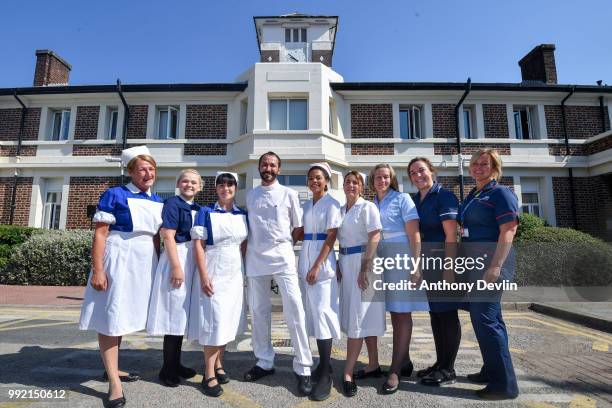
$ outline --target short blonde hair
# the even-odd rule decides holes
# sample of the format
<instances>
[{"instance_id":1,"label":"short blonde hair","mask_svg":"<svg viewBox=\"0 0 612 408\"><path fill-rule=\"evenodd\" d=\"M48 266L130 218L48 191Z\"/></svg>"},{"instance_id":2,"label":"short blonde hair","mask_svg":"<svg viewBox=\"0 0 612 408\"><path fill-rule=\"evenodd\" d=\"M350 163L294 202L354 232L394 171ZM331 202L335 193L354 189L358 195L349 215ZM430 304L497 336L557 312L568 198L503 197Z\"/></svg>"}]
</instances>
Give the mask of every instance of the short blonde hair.
<instances>
[{"instance_id":1,"label":"short blonde hair","mask_svg":"<svg viewBox=\"0 0 612 408\"><path fill-rule=\"evenodd\" d=\"M478 159L484 155L488 155L491 159L492 174L492 178L499 181L502 176L502 161L499 153L496 149L488 148L480 149L471 156L470 163L470 169Z\"/></svg>"},{"instance_id":2,"label":"short blonde hair","mask_svg":"<svg viewBox=\"0 0 612 408\"><path fill-rule=\"evenodd\" d=\"M390 187L391 188L396 191L399 191L399 188L396 174L392 166L386 163L382 163L376 165L370 172L368 179L368 185L371 191L375 192L374 182L374 178L375 172L379 169L388 169L390 173L391 178Z\"/></svg>"},{"instance_id":3,"label":"short blonde hair","mask_svg":"<svg viewBox=\"0 0 612 408\"><path fill-rule=\"evenodd\" d=\"M193 174L196 176L199 182L199 187L203 189L203 183L202 178L199 172L195 169L194 169L188 168L190 169L183 169L179 174L176 184L178 185L184 176L184 175L188 173Z\"/></svg>"},{"instance_id":4,"label":"short blonde hair","mask_svg":"<svg viewBox=\"0 0 612 408\"><path fill-rule=\"evenodd\" d=\"M134 169L138 160L142 160L152 165L155 169L157 168L157 164L155 160L152 156L143 154L139 155L138 155L133 158L128 162L127 167L128 172L132 172Z\"/></svg>"},{"instance_id":5,"label":"short blonde hair","mask_svg":"<svg viewBox=\"0 0 612 408\"><path fill-rule=\"evenodd\" d=\"M361 188L360 196L363 196L365 191L365 182L362 175L358 171L354 170L350 170L352 171L347 172L345 176L344 177L344 183L346 183L346 179L350 176L354 176L357 180L357 181Z\"/></svg>"}]
</instances>

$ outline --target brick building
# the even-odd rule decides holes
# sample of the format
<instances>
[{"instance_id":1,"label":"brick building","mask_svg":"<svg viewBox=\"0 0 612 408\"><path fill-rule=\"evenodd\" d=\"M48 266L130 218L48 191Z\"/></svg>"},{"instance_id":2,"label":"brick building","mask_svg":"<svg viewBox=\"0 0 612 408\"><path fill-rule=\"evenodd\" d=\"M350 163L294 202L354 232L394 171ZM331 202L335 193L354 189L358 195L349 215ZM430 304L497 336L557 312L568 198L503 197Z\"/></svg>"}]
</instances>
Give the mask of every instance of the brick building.
<instances>
[{"instance_id":1,"label":"brick building","mask_svg":"<svg viewBox=\"0 0 612 408\"><path fill-rule=\"evenodd\" d=\"M174 194L175 177L181 168L195 167L205 176L206 186L198 200L208 203L214 199L213 173L220 168L240 173L238 200L243 203L246 190L260 184L256 158L265 151L274 150L283 158L281 182L297 189L306 198L305 171L310 162L328 160L334 172L334 190L341 184L342 174L351 168L366 172L378 162L389 162L397 169L403 191L412 191L405 169L410 159L418 155L430 158L438 168L440 181L458 192L457 128L465 161L474 150L484 147L499 148L504 162L503 183L513 187L524 210L544 216L551 225L575 227L608 239L612 238L612 87L599 85L558 85L553 44L540 44L519 61L522 83L473 83L462 105L456 105L467 90L465 83L347 83L332 67L338 17L295 15L254 18L261 59L231 83L73 86L69 84L70 64L50 50L37 50L33 87L0 89L0 222L54 228L88 228L87 206L95 204L102 190L121 182L121 171L117 159L124 144L128 146L147 144L160 164L155 191L167 196ZM470 178L465 178L466 192L472 185ZM342 200L341 190L331 192ZM467 161L463 171L467 176Z\"/></svg>"}]
</instances>

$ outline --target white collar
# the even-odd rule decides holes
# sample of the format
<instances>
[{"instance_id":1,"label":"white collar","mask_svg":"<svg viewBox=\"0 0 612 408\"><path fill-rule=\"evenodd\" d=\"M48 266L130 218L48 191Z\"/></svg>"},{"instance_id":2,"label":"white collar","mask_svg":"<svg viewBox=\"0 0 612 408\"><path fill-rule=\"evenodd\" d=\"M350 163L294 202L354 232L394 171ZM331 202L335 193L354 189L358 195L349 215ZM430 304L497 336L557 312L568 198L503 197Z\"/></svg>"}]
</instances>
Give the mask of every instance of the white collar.
<instances>
[{"instance_id":1,"label":"white collar","mask_svg":"<svg viewBox=\"0 0 612 408\"><path fill-rule=\"evenodd\" d=\"M190 205L192 205L194 202L194 200L188 200L184 199L179 193L178 197L184 201L186 203Z\"/></svg>"},{"instance_id":2,"label":"white collar","mask_svg":"<svg viewBox=\"0 0 612 408\"><path fill-rule=\"evenodd\" d=\"M129 191L135 194L137 194L143 192L132 183L131 182L127 184L126 187ZM151 196L151 189L149 188L145 193L149 196Z\"/></svg>"},{"instance_id":3,"label":"white collar","mask_svg":"<svg viewBox=\"0 0 612 408\"><path fill-rule=\"evenodd\" d=\"M276 178L275 181L270 185L264 186L266 185L261 185L262 189L266 190L270 190L275 188L279 186L280 186L280 184Z\"/></svg>"},{"instance_id":4,"label":"white collar","mask_svg":"<svg viewBox=\"0 0 612 408\"><path fill-rule=\"evenodd\" d=\"M218 200L214 205L214 210L220 210L225 211L225 209L219 205L219 204ZM232 204L232 211L235 212L240 211L238 207L236 206L235 201Z\"/></svg>"}]
</instances>

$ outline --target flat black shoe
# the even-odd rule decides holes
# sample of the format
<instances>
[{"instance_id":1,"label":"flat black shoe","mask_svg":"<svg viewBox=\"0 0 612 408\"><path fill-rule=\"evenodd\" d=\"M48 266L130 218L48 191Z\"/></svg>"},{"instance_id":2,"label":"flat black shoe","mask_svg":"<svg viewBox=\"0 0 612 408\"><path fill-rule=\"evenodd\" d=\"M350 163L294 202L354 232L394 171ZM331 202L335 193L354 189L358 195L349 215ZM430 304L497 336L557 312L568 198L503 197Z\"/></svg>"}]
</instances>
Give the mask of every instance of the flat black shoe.
<instances>
[{"instance_id":1,"label":"flat black shoe","mask_svg":"<svg viewBox=\"0 0 612 408\"><path fill-rule=\"evenodd\" d=\"M358 370L358 371L353 374L353 379L355 380L360 379L375 378L379 378L383 376L383 373L379 365L375 370L374 370L367 372L363 369Z\"/></svg>"},{"instance_id":2,"label":"flat black shoe","mask_svg":"<svg viewBox=\"0 0 612 408\"><path fill-rule=\"evenodd\" d=\"M128 373L127 375L119 376L121 382L134 382L140 380L140 375L136 373ZM105 370L103 374L102 379L105 383L109 381L108 375Z\"/></svg>"},{"instance_id":3,"label":"flat black shoe","mask_svg":"<svg viewBox=\"0 0 612 408\"><path fill-rule=\"evenodd\" d=\"M352 397L356 395L357 391L357 386L353 379L350 381L343 381L343 392L346 397Z\"/></svg>"},{"instance_id":4,"label":"flat black shoe","mask_svg":"<svg viewBox=\"0 0 612 408\"><path fill-rule=\"evenodd\" d=\"M161 384L168 387L178 387L180 383L180 379L178 376L169 374L165 371L161 369L158 376Z\"/></svg>"},{"instance_id":5,"label":"flat black shoe","mask_svg":"<svg viewBox=\"0 0 612 408\"><path fill-rule=\"evenodd\" d=\"M477 389L476 394L479 398L487 400L495 401L513 399L517 398L519 394L515 395L511 395L506 393L493 391L485 387L484 389L478 390Z\"/></svg>"},{"instance_id":6,"label":"flat black shoe","mask_svg":"<svg viewBox=\"0 0 612 408\"><path fill-rule=\"evenodd\" d=\"M225 372L221 373L218 371L225 371L223 367L219 367L215 369L215 374L217 379L220 384L226 384L230 382L229 378Z\"/></svg>"},{"instance_id":7,"label":"flat black shoe","mask_svg":"<svg viewBox=\"0 0 612 408\"><path fill-rule=\"evenodd\" d=\"M223 394L223 390L219 383L213 386L212 387L207 384L215 379L216 381L216 377L212 377L210 378L202 381L201 385L205 394L208 396L213 397L218 397Z\"/></svg>"},{"instance_id":8,"label":"flat black shoe","mask_svg":"<svg viewBox=\"0 0 612 408\"><path fill-rule=\"evenodd\" d=\"M410 361L408 361L401 369L400 375L403 377L409 377L411 376L414 369L414 366L412 362Z\"/></svg>"},{"instance_id":9,"label":"flat black shoe","mask_svg":"<svg viewBox=\"0 0 612 408\"><path fill-rule=\"evenodd\" d=\"M425 377L426 376L430 374L434 371L438 369L438 365L437 363L425 369L419 370L416 372L416 376L419 378Z\"/></svg>"},{"instance_id":10,"label":"flat black shoe","mask_svg":"<svg viewBox=\"0 0 612 408\"><path fill-rule=\"evenodd\" d=\"M320 368L320 363L311 373L311 381L313 384L318 382L321 375ZM333 369L331 365L329 365L329 373L331 374L333 373Z\"/></svg>"},{"instance_id":11,"label":"flat black shoe","mask_svg":"<svg viewBox=\"0 0 612 408\"><path fill-rule=\"evenodd\" d=\"M189 367L184 366L180 364L179 365L177 371L177 375L182 378L187 379L192 378L197 374L195 370Z\"/></svg>"},{"instance_id":12,"label":"flat black shoe","mask_svg":"<svg viewBox=\"0 0 612 408\"><path fill-rule=\"evenodd\" d=\"M252 368L246 373L244 375L244 379L245 381L250 382L256 381L266 376L274 374L275 370L274 368L270 369L271 370L266 370L256 365Z\"/></svg>"},{"instance_id":13,"label":"flat black shoe","mask_svg":"<svg viewBox=\"0 0 612 408\"><path fill-rule=\"evenodd\" d=\"M489 382L489 381L488 377L481 372L470 374L466 376L468 380L475 383L484 384Z\"/></svg>"},{"instance_id":14,"label":"flat black shoe","mask_svg":"<svg viewBox=\"0 0 612 408\"><path fill-rule=\"evenodd\" d=\"M328 375L322 374L319 379L319 380L312 388L310 395L310 399L314 401L323 401L329 398L331 393L331 389L333 385L333 380L331 375L327 374Z\"/></svg>"},{"instance_id":15,"label":"flat black shoe","mask_svg":"<svg viewBox=\"0 0 612 408\"><path fill-rule=\"evenodd\" d=\"M311 394L313 388L310 376L304 376L296 374L295 375L297 379L297 385L298 393L302 395L302 396Z\"/></svg>"},{"instance_id":16,"label":"flat black shoe","mask_svg":"<svg viewBox=\"0 0 612 408\"><path fill-rule=\"evenodd\" d=\"M387 380L382 384L381 389L381 393L387 395L388 395L395 393L399 388L399 382L398 380L398 384L394 386L391 386L388 382L388 380Z\"/></svg>"},{"instance_id":17,"label":"flat black shoe","mask_svg":"<svg viewBox=\"0 0 612 408\"><path fill-rule=\"evenodd\" d=\"M438 369L423 377L422 376L421 382L423 385L430 386L441 386L456 383L456 375L454 370Z\"/></svg>"},{"instance_id":18,"label":"flat black shoe","mask_svg":"<svg viewBox=\"0 0 612 408\"><path fill-rule=\"evenodd\" d=\"M111 400L109 398L107 406L109 408L121 408L125 406L126 402L125 396L122 393L122 397L121 397Z\"/></svg>"}]
</instances>

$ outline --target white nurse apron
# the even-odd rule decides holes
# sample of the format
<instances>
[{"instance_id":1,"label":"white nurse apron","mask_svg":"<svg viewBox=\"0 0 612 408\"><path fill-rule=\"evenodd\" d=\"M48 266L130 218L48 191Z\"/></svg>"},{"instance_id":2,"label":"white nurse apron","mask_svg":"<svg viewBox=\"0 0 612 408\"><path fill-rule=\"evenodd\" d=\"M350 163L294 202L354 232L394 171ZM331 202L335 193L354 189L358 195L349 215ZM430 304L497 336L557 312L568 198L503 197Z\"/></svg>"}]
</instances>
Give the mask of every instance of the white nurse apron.
<instances>
[{"instance_id":1,"label":"white nurse apron","mask_svg":"<svg viewBox=\"0 0 612 408\"><path fill-rule=\"evenodd\" d=\"M244 284L243 276L244 272L243 261L239 246L247 237L247 230L246 215L240 214L210 212L211 224L214 245L206 245L206 266L208 275L212 282L214 294L209 298L202 290L198 269L194 273L194 278L192 288L191 312L188 337L191 340L197 340L201 345L214 346L222 346L234 340L238 334L244 331L246 324L245 317Z\"/></svg>"},{"instance_id":2,"label":"white nurse apron","mask_svg":"<svg viewBox=\"0 0 612 408\"><path fill-rule=\"evenodd\" d=\"M127 198L133 225L133 232L125 232L111 231L106 241L103 262L104 269L107 276L108 285L106 291L96 291L89 282L87 286L81 311L79 326L80 330L93 330L108 336L120 336L145 329L146 325L153 275L157 265L157 255L153 242L153 237L158 231L162 223L161 215L163 204L145 199Z\"/></svg>"}]
</instances>

